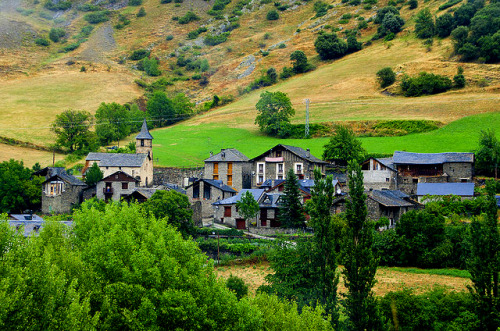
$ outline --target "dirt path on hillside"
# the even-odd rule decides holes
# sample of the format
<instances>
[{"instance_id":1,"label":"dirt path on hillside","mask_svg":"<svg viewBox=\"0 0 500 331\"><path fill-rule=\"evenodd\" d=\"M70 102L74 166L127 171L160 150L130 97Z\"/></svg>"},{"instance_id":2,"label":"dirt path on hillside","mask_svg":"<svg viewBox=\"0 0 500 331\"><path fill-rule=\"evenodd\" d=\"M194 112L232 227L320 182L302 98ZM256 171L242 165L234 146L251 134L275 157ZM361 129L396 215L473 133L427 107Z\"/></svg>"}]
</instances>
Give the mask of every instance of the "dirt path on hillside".
<instances>
[{"instance_id":1,"label":"dirt path on hillside","mask_svg":"<svg viewBox=\"0 0 500 331\"><path fill-rule=\"evenodd\" d=\"M112 62L108 57L116 48L116 42L114 38L114 32L113 28L110 23L106 23L108 24L104 24L95 30L87 41L81 45L82 51L76 55L72 57L73 60L78 61L86 61L96 63L111 64Z\"/></svg>"}]
</instances>

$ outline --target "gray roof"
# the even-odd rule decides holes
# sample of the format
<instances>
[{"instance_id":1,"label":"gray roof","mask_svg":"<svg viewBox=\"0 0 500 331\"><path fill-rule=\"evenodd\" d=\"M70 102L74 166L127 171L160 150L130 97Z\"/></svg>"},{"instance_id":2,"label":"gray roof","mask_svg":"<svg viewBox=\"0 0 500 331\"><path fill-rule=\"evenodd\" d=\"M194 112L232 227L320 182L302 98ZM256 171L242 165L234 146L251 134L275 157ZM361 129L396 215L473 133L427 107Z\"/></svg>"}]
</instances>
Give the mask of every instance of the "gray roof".
<instances>
[{"instance_id":1,"label":"gray roof","mask_svg":"<svg viewBox=\"0 0 500 331\"><path fill-rule=\"evenodd\" d=\"M378 161L385 166L390 169L395 171L394 162L392 157L388 158L376 158L377 162Z\"/></svg>"},{"instance_id":2,"label":"gray roof","mask_svg":"<svg viewBox=\"0 0 500 331\"><path fill-rule=\"evenodd\" d=\"M23 233L22 234L26 237L30 236L32 234L38 235L40 229L41 230L42 229L45 222L42 220L10 220L8 221L10 226L20 230L23 229ZM65 226L70 226L72 225L72 221L58 221L61 223L67 225Z\"/></svg>"},{"instance_id":3,"label":"gray roof","mask_svg":"<svg viewBox=\"0 0 500 331\"><path fill-rule=\"evenodd\" d=\"M284 182L286 181L282 179L267 179L259 186L262 187L274 187L279 185Z\"/></svg>"},{"instance_id":4,"label":"gray roof","mask_svg":"<svg viewBox=\"0 0 500 331\"><path fill-rule=\"evenodd\" d=\"M328 164L328 162L326 162L316 157L309 152L311 151L307 151L302 148L294 146L279 144L263 153L258 156L251 159L251 161L255 161L255 160L260 158L268 153L274 149L275 149L280 146L301 158L307 160L311 162L317 163Z\"/></svg>"},{"instance_id":5,"label":"gray roof","mask_svg":"<svg viewBox=\"0 0 500 331\"><path fill-rule=\"evenodd\" d=\"M256 201L260 201L259 200L265 192L265 190L263 189L242 189L237 195L221 200L214 202L213 205L223 205L236 204L247 191L250 191Z\"/></svg>"},{"instance_id":6,"label":"gray roof","mask_svg":"<svg viewBox=\"0 0 500 331\"><path fill-rule=\"evenodd\" d=\"M222 190L222 191L234 193L237 193L237 191L231 187L223 183L222 180L204 179L198 179L188 186L189 187L193 186L196 183L202 181Z\"/></svg>"},{"instance_id":7,"label":"gray roof","mask_svg":"<svg viewBox=\"0 0 500 331\"><path fill-rule=\"evenodd\" d=\"M74 176L68 174L64 171L55 174L43 182L44 183L55 180L57 178L61 179L61 180L70 184L70 185L77 186L86 186L87 184L82 181Z\"/></svg>"},{"instance_id":8,"label":"gray roof","mask_svg":"<svg viewBox=\"0 0 500 331\"><path fill-rule=\"evenodd\" d=\"M417 196L432 195L446 195L469 196L474 196L474 183L417 183Z\"/></svg>"},{"instance_id":9,"label":"gray roof","mask_svg":"<svg viewBox=\"0 0 500 331\"><path fill-rule=\"evenodd\" d=\"M43 221L43 218L35 214L10 214L10 215L14 220L23 221Z\"/></svg>"},{"instance_id":10,"label":"gray roof","mask_svg":"<svg viewBox=\"0 0 500 331\"><path fill-rule=\"evenodd\" d=\"M277 193L267 193L259 205L262 208L278 208L282 205L278 202L279 198L284 194Z\"/></svg>"},{"instance_id":11,"label":"gray roof","mask_svg":"<svg viewBox=\"0 0 500 331\"><path fill-rule=\"evenodd\" d=\"M395 151L393 157L393 164L439 164L456 162L473 163L474 161L474 153L414 153L399 151Z\"/></svg>"},{"instance_id":12,"label":"gray roof","mask_svg":"<svg viewBox=\"0 0 500 331\"><path fill-rule=\"evenodd\" d=\"M141 129L141 130L138 135L137 135L135 139L145 139L152 140L153 138L151 134L150 134L148 129L147 126L146 120L144 119Z\"/></svg>"},{"instance_id":13,"label":"gray roof","mask_svg":"<svg viewBox=\"0 0 500 331\"><path fill-rule=\"evenodd\" d=\"M86 161L99 161L98 165L101 167L108 167L106 166L115 167L141 167L143 164L148 154L142 153L136 154L114 153L98 153L92 152L87 155Z\"/></svg>"},{"instance_id":14,"label":"gray roof","mask_svg":"<svg viewBox=\"0 0 500 331\"><path fill-rule=\"evenodd\" d=\"M398 190L374 190L369 193L369 197L379 203L387 207L406 207L413 206L413 204L405 199L409 199L409 196L402 192Z\"/></svg>"},{"instance_id":15,"label":"gray roof","mask_svg":"<svg viewBox=\"0 0 500 331\"><path fill-rule=\"evenodd\" d=\"M206 159L205 162L220 162L224 161L229 162L245 162L249 161L249 158L242 153L236 149L232 148L228 148L230 149L221 149L221 152L218 153Z\"/></svg>"}]
</instances>

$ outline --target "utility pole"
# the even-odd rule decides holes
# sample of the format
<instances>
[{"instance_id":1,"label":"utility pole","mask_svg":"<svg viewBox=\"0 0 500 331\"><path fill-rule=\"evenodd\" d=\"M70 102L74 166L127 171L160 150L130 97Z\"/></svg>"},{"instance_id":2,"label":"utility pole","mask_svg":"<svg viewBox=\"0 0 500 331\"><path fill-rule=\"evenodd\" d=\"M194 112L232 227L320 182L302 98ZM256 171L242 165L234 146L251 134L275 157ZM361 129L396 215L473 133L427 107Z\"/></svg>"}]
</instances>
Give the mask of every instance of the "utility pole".
<instances>
[{"instance_id":1,"label":"utility pole","mask_svg":"<svg viewBox=\"0 0 500 331\"><path fill-rule=\"evenodd\" d=\"M306 139L309 135L309 104L310 100L309 99L305 99L306 109L305 130L305 137Z\"/></svg>"}]
</instances>

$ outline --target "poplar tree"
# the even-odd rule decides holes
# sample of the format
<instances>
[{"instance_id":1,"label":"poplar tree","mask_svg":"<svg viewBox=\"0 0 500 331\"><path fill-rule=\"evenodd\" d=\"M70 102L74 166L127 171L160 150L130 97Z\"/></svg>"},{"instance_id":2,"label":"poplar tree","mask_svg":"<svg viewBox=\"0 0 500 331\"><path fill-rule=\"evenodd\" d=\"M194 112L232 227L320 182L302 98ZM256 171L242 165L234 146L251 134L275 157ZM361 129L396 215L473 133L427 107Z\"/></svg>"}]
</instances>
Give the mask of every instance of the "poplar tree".
<instances>
[{"instance_id":1,"label":"poplar tree","mask_svg":"<svg viewBox=\"0 0 500 331\"><path fill-rule=\"evenodd\" d=\"M476 218L472 221L470 231L471 255L467 264L467 268L471 275L471 280L473 284L469 289L477 303L476 307L482 330L497 330L500 324L499 308L500 310L499 291L500 254L498 252L500 245L500 238L498 226L497 212L497 208L495 196L495 181L488 181L486 185L486 189L488 193L487 201L486 214L481 218Z\"/></svg>"},{"instance_id":2,"label":"poplar tree","mask_svg":"<svg viewBox=\"0 0 500 331\"><path fill-rule=\"evenodd\" d=\"M283 227L290 228L300 228L305 227L305 217L304 210L303 206L301 202L301 196L298 184L297 177L291 168L287 173L287 175L284 186L284 194L281 198L280 219Z\"/></svg>"},{"instance_id":3,"label":"poplar tree","mask_svg":"<svg viewBox=\"0 0 500 331\"><path fill-rule=\"evenodd\" d=\"M379 259L374 256L373 249L374 240L373 237L373 226L369 222L367 218L366 196L363 185L363 176L360 165L352 160L348 165L348 169L350 197L346 204L346 224L345 233L343 237L343 260L344 268L343 272L345 285L348 291L347 294L344 294L345 299L343 303L349 318L350 329L357 330L377 330L382 328L382 326L372 289L376 282L375 277Z\"/></svg>"}]
</instances>

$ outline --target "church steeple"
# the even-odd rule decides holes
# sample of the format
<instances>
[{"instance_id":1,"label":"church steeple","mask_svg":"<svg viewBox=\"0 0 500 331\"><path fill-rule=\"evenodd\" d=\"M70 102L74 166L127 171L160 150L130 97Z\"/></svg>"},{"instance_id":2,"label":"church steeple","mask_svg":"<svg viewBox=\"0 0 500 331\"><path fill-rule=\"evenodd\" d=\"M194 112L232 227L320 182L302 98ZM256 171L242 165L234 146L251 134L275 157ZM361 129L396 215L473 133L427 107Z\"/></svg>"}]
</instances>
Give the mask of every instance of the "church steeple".
<instances>
[{"instance_id":1,"label":"church steeple","mask_svg":"<svg viewBox=\"0 0 500 331\"><path fill-rule=\"evenodd\" d=\"M143 153L148 154L152 159L152 142L153 138L151 134L149 132L147 125L146 120L144 119L141 130L137 136L136 137L136 153Z\"/></svg>"}]
</instances>

